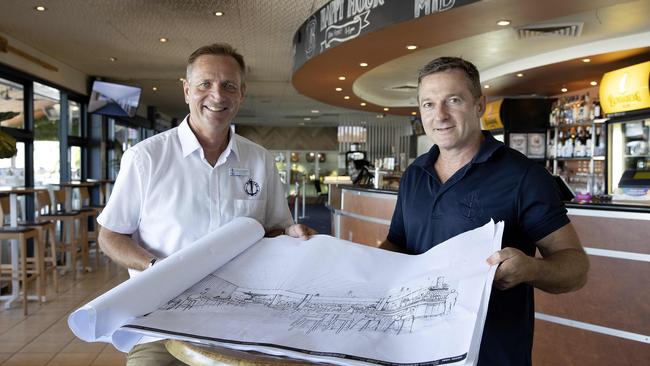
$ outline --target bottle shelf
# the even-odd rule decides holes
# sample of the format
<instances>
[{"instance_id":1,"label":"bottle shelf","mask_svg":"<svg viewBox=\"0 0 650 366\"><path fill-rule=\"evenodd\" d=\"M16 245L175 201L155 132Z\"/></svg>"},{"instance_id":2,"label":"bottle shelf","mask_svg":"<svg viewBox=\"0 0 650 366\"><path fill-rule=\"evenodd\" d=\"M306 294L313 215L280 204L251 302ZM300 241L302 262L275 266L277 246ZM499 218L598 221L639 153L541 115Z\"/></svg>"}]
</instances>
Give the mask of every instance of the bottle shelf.
<instances>
[{"instance_id":1,"label":"bottle shelf","mask_svg":"<svg viewBox=\"0 0 650 366\"><path fill-rule=\"evenodd\" d=\"M592 160L592 157L550 157L547 159L551 160L564 161L573 161L588 160ZM604 158L602 159L595 159L598 157L594 157L593 161L594 160L604 160Z\"/></svg>"},{"instance_id":2,"label":"bottle shelf","mask_svg":"<svg viewBox=\"0 0 650 366\"><path fill-rule=\"evenodd\" d=\"M627 155L627 154L623 156L626 158L650 158L650 154L634 155Z\"/></svg>"}]
</instances>

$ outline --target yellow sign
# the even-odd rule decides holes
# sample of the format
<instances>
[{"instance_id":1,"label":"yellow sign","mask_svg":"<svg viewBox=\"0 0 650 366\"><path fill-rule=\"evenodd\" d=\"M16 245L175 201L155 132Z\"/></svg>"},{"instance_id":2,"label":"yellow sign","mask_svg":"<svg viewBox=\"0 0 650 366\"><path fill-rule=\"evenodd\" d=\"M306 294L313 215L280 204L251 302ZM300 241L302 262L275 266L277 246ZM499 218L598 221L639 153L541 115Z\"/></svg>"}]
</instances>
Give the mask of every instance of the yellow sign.
<instances>
[{"instance_id":1,"label":"yellow sign","mask_svg":"<svg viewBox=\"0 0 650 366\"><path fill-rule=\"evenodd\" d=\"M485 112L481 118L481 128L484 130L493 130L500 129L504 128L503 123L500 117L500 109L504 99L501 99L493 102L487 103Z\"/></svg>"},{"instance_id":2,"label":"yellow sign","mask_svg":"<svg viewBox=\"0 0 650 366\"><path fill-rule=\"evenodd\" d=\"M610 114L636 110L650 108L650 93L649 89L650 67L650 61L606 73L602 78L599 91L600 104L602 109L605 114Z\"/></svg>"}]
</instances>

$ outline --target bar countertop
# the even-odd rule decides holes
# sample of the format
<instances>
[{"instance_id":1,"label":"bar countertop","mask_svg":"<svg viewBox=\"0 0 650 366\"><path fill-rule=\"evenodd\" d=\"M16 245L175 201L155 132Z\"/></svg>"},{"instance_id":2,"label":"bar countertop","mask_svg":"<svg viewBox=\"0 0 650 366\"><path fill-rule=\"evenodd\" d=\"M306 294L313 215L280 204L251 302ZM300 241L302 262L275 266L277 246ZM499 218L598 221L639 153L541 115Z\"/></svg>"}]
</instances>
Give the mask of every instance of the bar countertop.
<instances>
[{"instance_id":1,"label":"bar countertop","mask_svg":"<svg viewBox=\"0 0 650 366\"><path fill-rule=\"evenodd\" d=\"M606 211L633 212L638 213L650 213L650 201L647 205L641 202L628 202L617 201L613 202L601 202L593 203L587 202L583 203L575 202L565 202L566 208L579 209L599 210ZM377 188L349 185L345 185L340 187L346 190L350 190L364 192L397 195L398 190L393 188Z\"/></svg>"}]
</instances>

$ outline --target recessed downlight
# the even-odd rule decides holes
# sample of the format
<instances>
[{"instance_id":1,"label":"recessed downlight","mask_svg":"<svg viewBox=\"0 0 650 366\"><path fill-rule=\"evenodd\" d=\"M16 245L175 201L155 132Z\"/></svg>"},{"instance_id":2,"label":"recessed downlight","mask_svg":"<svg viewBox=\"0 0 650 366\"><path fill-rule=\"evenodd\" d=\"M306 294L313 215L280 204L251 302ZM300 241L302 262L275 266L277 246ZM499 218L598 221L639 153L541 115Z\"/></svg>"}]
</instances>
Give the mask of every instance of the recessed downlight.
<instances>
[{"instance_id":1,"label":"recessed downlight","mask_svg":"<svg viewBox=\"0 0 650 366\"><path fill-rule=\"evenodd\" d=\"M358 65L361 67L367 67L368 65L368 63L364 62L362 62Z\"/></svg>"},{"instance_id":2,"label":"recessed downlight","mask_svg":"<svg viewBox=\"0 0 650 366\"><path fill-rule=\"evenodd\" d=\"M117 58L115 57L111 57L113 56L109 57L109 59L112 63L113 62L117 61Z\"/></svg>"},{"instance_id":3,"label":"recessed downlight","mask_svg":"<svg viewBox=\"0 0 650 366\"><path fill-rule=\"evenodd\" d=\"M157 86L153 86L152 89L153 91L157 91L158 89L158 87Z\"/></svg>"},{"instance_id":4,"label":"recessed downlight","mask_svg":"<svg viewBox=\"0 0 650 366\"><path fill-rule=\"evenodd\" d=\"M346 80L346 77L344 76L339 76L338 79L339 80L344 81L342 80Z\"/></svg>"},{"instance_id":5,"label":"recessed downlight","mask_svg":"<svg viewBox=\"0 0 650 366\"><path fill-rule=\"evenodd\" d=\"M523 73L519 73L515 75L518 77L522 77L525 75Z\"/></svg>"},{"instance_id":6,"label":"recessed downlight","mask_svg":"<svg viewBox=\"0 0 650 366\"><path fill-rule=\"evenodd\" d=\"M506 19L502 19L498 21L497 22L496 24L500 26L507 26L511 24L511 21Z\"/></svg>"},{"instance_id":7,"label":"recessed downlight","mask_svg":"<svg viewBox=\"0 0 650 366\"><path fill-rule=\"evenodd\" d=\"M591 80L590 85L594 86L598 85L598 82L596 81L592 81Z\"/></svg>"},{"instance_id":8,"label":"recessed downlight","mask_svg":"<svg viewBox=\"0 0 650 366\"><path fill-rule=\"evenodd\" d=\"M350 96L344 96L344 99L349 100L350 98Z\"/></svg>"},{"instance_id":9,"label":"recessed downlight","mask_svg":"<svg viewBox=\"0 0 650 366\"><path fill-rule=\"evenodd\" d=\"M361 106L365 106L368 105L364 102L361 102L360 105Z\"/></svg>"},{"instance_id":10,"label":"recessed downlight","mask_svg":"<svg viewBox=\"0 0 650 366\"><path fill-rule=\"evenodd\" d=\"M484 87L484 89L489 89L491 86L489 84L485 84Z\"/></svg>"},{"instance_id":11,"label":"recessed downlight","mask_svg":"<svg viewBox=\"0 0 650 366\"><path fill-rule=\"evenodd\" d=\"M168 42L168 38L164 37L161 37L160 39L159 37L159 41L162 43L164 43Z\"/></svg>"},{"instance_id":12,"label":"recessed downlight","mask_svg":"<svg viewBox=\"0 0 650 366\"><path fill-rule=\"evenodd\" d=\"M43 12L47 10L48 9L44 6L35 6L34 8L36 11Z\"/></svg>"},{"instance_id":13,"label":"recessed downlight","mask_svg":"<svg viewBox=\"0 0 650 366\"><path fill-rule=\"evenodd\" d=\"M410 115L416 116L417 114L418 113L414 111L410 113L412 114Z\"/></svg>"},{"instance_id":14,"label":"recessed downlight","mask_svg":"<svg viewBox=\"0 0 650 366\"><path fill-rule=\"evenodd\" d=\"M338 87L334 89L338 92L339 92L343 90L342 88Z\"/></svg>"},{"instance_id":15,"label":"recessed downlight","mask_svg":"<svg viewBox=\"0 0 650 366\"><path fill-rule=\"evenodd\" d=\"M562 90L561 91L564 93L568 91L569 90L565 87L564 87L560 89Z\"/></svg>"},{"instance_id":16,"label":"recessed downlight","mask_svg":"<svg viewBox=\"0 0 650 366\"><path fill-rule=\"evenodd\" d=\"M409 50L414 50L418 48L416 45L408 45L405 47Z\"/></svg>"},{"instance_id":17,"label":"recessed downlight","mask_svg":"<svg viewBox=\"0 0 650 366\"><path fill-rule=\"evenodd\" d=\"M589 58L584 58L583 57L582 62L587 63L591 62L591 59Z\"/></svg>"},{"instance_id":18,"label":"recessed downlight","mask_svg":"<svg viewBox=\"0 0 650 366\"><path fill-rule=\"evenodd\" d=\"M384 111L388 111L391 110L387 107L383 108Z\"/></svg>"},{"instance_id":19,"label":"recessed downlight","mask_svg":"<svg viewBox=\"0 0 650 366\"><path fill-rule=\"evenodd\" d=\"M221 11L215 11L214 14L215 16L220 17L224 15L225 13Z\"/></svg>"}]
</instances>

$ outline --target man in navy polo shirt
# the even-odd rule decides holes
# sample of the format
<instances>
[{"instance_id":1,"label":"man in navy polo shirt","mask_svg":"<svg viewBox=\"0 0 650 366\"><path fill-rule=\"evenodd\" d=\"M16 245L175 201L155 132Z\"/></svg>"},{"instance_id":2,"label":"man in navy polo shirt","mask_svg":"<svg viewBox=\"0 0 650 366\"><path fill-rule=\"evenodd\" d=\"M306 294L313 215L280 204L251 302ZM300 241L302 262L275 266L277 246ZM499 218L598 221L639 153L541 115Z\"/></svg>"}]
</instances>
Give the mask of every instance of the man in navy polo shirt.
<instances>
[{"instance_id":1,"label":"man in navy polo shirt","mask_svg":"<svg viewBox=\"0 0 650 366\"><path fill-rule=\"evenodd\" d=\"M496 273L479 355L479 366L531 365L534 316L533 286L552 294L577 290L585 284L589 263L549 173L542 167L499 142L488 131L481 131L480 118L485 109L485 98L482 94L478 70L474 65L460 58L442 57L429 62L420 72L418 80L418 99L422 121L426 134L434 144L429 152L417 158L403 175L388 237L381 248L413 254L419 254L458 234L482 226L491 219L505 222L502 249L486 259L492 265L499 265ZM543 258L534 258L538 248Z\"/></svg>"}]
</instances>

